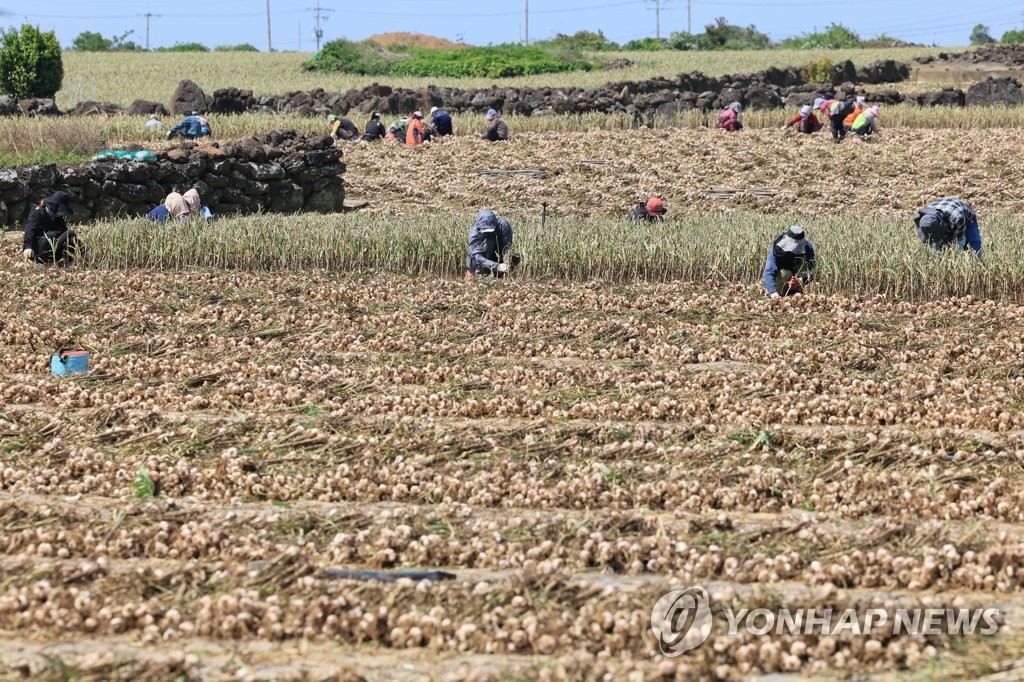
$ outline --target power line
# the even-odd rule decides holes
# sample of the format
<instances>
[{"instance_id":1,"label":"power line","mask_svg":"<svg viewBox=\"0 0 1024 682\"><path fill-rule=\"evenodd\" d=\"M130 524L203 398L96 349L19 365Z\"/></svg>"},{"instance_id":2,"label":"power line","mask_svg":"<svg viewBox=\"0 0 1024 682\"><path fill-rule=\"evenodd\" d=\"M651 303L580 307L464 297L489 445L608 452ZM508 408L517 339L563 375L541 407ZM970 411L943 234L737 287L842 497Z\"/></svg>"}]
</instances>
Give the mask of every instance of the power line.
<instances>
[{"instance_id":1,"label":"power line","mask_svg":"<svg viewBox=\"0 0 1024 682\"><path fill-rule=\"evenodd\" d=\"M662 7L672 1L670 0L647 0L648 5L652 2L655 10L656 22L656 39L660 40L660 16Z\"/></svg>"},{"instance_id":2,"label":"power line","mask_svg":"<svg viewBox=\"0 0 1024 682\"><path fill-rule=\"evenodd\" d=\"M321 21L325 21L330 18L321 14L332 13L336 10L321 7L318 0L316 7L312 8L307 8L307 10L315 12L315 22L313 34L316 41L316 51L320 52L320 42L323 35L323 31L321 25Z\"/></svg>"},{"instance_id":3,"label":"power line","mask_svg":"<svg viewBox=\"0 0 1024 682\"><path fill-rule=\"evenodd\" d=\"M150 49L150 18L159 18L163 15L154 14L147 9L147 13L143 14L146 20L145 47L147 51Z\"/></svg>"}]
</instances>

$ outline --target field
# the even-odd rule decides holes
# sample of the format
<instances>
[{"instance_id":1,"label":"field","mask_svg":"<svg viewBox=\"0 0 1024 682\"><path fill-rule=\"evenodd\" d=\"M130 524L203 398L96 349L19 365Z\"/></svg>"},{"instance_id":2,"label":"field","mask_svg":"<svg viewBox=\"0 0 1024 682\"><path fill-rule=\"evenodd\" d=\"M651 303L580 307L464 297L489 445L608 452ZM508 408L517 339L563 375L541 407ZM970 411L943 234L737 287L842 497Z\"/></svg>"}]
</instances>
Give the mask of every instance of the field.
<instances>
[{"instance_id":1,"label":"field","mask_svg":"<svg viewBox=\"0 0 1024 682\"><path fill-rule=\"evenodd\" d=\"M509 144L480 143L475 116L456 117L457 138L425 146L345 144L347 203L367 206L338 215L221 216L209 226L121 219L80 226L89 259L71 269L25 268L18 261L21 233L3 235L0 259L0 566L0 680L304 681L707 680L1011 680L1024 671L1024 472L1024 236L1021 109L924 111L908 106L883 109L881 137L835 145L825 136L785 135L780 112L751 112L740 135L708 129L704 114L633 130L625 117L512 118ZM269 92L319 86L289 71L296 54L259 55L267 69L243 69L247 55L146 55L133 70L109 56L70 55L68 74L93 73L101 99L167 98L178 77ZM3 158L80 158L108 145L144 142L135 119L7 121L0 124ZM918 205L950 193L970 201L980 214L985 256L929 252L914 238L911 220ZM806 296L768 300L758 283L769 241L793 222L806 226L821 263ZM524 265L508 278L463 280L461 264L471 218L485 206L510 217ZM678 657L666 656L651 629L652 609L669 589L705 587L715 616L708 641ZM887 624L865 633L727 630L733 614L759 608L886 614ZM630 55L647 74L764 68L780 53L717 55ZM246 116L212 120L221 140L282 126L316 131L321 122ZM64 379L49 374L50 353L70 346L91 351L89 375ZM653 194L665 197L670 219L657 225L625 222L631 205ZM964 609L990 614L995 632L951 634L946 626ZM940 608L939 627L899 631L898 612ZM444 571L409 578L394 571Z\"/></svg>"},{"instance_id":2,"label":"field","mask_svg":"<svg viewBox=\"0 0 1024 682\"><path fill-rule=\"evenodd\" d=\"M311 53L145 53L133 54L64 52L65 75L64 88L58 93L57 103L63 110L82 100L111 101L127 107L136 97L167 103L180 79L190 78L210 94L218 88L233 87L252 89L255 94L278 94L321 87L330 92L342 92L381 81L380 77L361 77L342 74L324 74L300 71L300 64L311 57ZM555 74L501 80L504 85L541 87L564 86L567 81L577 87L596 87L611 81L638 80L699 70L711 75L747 73L773 66L801 65L824 56L836 60L849 58L859 65L885 58L909 60L916 56L938 53L943 48L902 48L898 49L864 49L833 51L761 51L718 53L696 52L600 53L600 61L627 58L635 62L631 67L608 71L600 70L568 76ZM495 82L487 79L432 80L428 82L438 86L486 88ZM388 78L388 84L394 87L423 88L428 83L415 78Z\"/></svg>"}]
</instances>

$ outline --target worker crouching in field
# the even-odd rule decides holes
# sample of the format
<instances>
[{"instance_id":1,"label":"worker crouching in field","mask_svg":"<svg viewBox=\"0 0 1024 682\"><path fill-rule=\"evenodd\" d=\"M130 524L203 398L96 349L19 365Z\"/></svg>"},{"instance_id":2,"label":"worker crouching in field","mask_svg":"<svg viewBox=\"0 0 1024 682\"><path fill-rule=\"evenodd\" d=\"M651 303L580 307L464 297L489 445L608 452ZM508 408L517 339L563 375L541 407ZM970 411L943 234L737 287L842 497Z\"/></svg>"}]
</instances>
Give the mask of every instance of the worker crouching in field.
<instances>
[{"instance_id":1,"label":"worker crouching in field","mask_svg":"<svg viewBox=\"0 0 1024 682\"><path fill-rule=\"evenodd\" d=\"M743 107L741 103L737 101L729 104L720 115L716 123L716 128L723 129L732 132L741 130L743 126L741 119L741 115L743 111Z\"/></svg>"},{"instance_id":2,"label":"worker crouching in field","mask_svg":"<svg viewBox=\"0 0 1024 682\"><path fill-rule=\"evenodd\" d=\"M487 124L487 128L480 138L485 139L493 142L498 141L507 141L509 134L508 126L495 109L489 109L484 117Z\"/></svg>"},{"instance_id":3,"label":"worker crouching in field","mask_svg":"<svg viewBox=\"0 0 1024 682\"><path fill-rule=\"evenodd\" d=\"M816 265L816 258L812 243L806 239L804 229L795 225L774 240L770 248L763 272L763 283L767 294L772 298L802 293L805 285L812 281Z\"/></svg>"},{"instance_id":4,"label":"worker crouching in field","mask_svg":"<svg viewBox=\"0 0 1024 682\"><path fill-rule=\"evenodd\" d=\"M962 251L970 249L981 258L982 242L976 212L969 204L957 198L946 197L937 200L919 209L918 214L914 220L918 237L923 243L937 251L952 246Z\"/></svg>"},{"instance_id":5,"label":"worker crouching in field","mask_svg":"<svg viewBox=\"0 0 1024 682\"><path fill-rule=\"evenodd\" d=\"M419 111L415 111L409 121L406 136L406 145L413 146L429 141L429 135L423 122L423 114Z\"/></svg>"},{"instance_id":6,"label":"worker crouching in field","mask_svg":"<svg viewBox=\"0 0 1024 682\"><path fill-rule=\"evenodd\" d=\"M353 141L357 141L360 134L358 128L353 121L344 117L339 117L331 113L327 118L331 136L336 140Z\"/></svg>"},{"instance_id":7,"label":"worker crouching in field","mask_svg":"<svg viewBox=\"0 0 1024 682\"><path fill-rule=\"evenodd\" d=\"M862 136L869 136L878 132L878 120L880 116L880 107L874 106L858 115L850 129L851 132Z\"/></svg>"},{"instance_id":8,"label":"worker crouching in field","mask_svg":"<svg viewBox=\"0 0 1024 682\"><path fill-rule=\"evenodd\" d=\"M193 111L175 126L171 128L167 134L167 139L172 139L178 136L184 137L186 139L194 139L205 136L210 136L212 132L208 121L197 112Z\"/></svg>"},{"instance_id":9,"label":"worker crouching in field","mask_svg":"<svg viewBox=\"0 0 1024 682\"><path fill-rule=\"evenodd\" d=\"M430 111L432 132L434 136L439 137L449 136L453 135L453 123L450 114L446 111L437 107L432 107Z\"/></svg>"},{"instance_id":10,"label":"worker crouching in field","mask_svg":"<svg viewBox=\"0 0 1024 682\"><path fill-rule=\"evenodd\" d=\"M163 203L150 211L145 217L162 223L168 220L182 221L201 218L208 221L213 219L213 215L209 208L201 203L201 199L197 190L193 188L182 194L175 192L169 193Z\"/></svg>"},{"instance_id":11,"label":"worker crouching in field","mask_svg":"<svg viewBox=\"0 0 1024 682\"><path fill-rule=\"evenodd\" d=\"M380 112L373 112L370 120L366 123L365 132L363 136L363 140L368 141L374 141L384 138L387 132L380 120Z\"/></svg>"},{"instance_id":12,"label":"worker crouching in field","mask_svg":"<svg viewBox=\"0 0 1024 682\"><path fill-rule=\"evenodd\" d=\"M69 195L62 191L58 191L40 202L38 206L30 212L24 229L23 256L26 261L41 264L67 265L79 258L81 246L75 232L67 227L65 218L73 214Z\"/></svg>"},{"instance_id":13,"label":"worker crouching in field","mask_svg":"<svg viewBox=\"0 0 1024 682\"><path fill-rule=\"evenodd\" d=\"M665 214L667 210L662 199L656 197L652 197L645 203L637 204L630 215L630 220L635 221L643 221L654 222L663 220Z\"/></svg>"},{"instance_id":14,"label":"worker crouching in field","mask_svg":"<svg viewBox=\"0 0 1024 682\"><path fill-rule=\"evenodd\" d=\"M477 215L475 221L468 234L467 255L465 266L465 275L467 279L474 276L485 275L503 276L519 265L521 257L511 251L513 243L513 231L508 221L489 210L481 210Z\"/></svg>"},{"instance_id":15,"label":"worker crouching in field","mask_svg":"<svg viewBox=\"0 0 1024 682\"><path fill-rule=\"evenodd\" d=\"M798 113L789 120L782 128L787 129L796 125L796 130L801 133L810 134L818 131L823 127L809 105L805 105L800 109Z\"/></svg>"},{"instance_id":16,"label":"worker crouching in field","mask_svg":"<svg viewBox=\"0 0 1024 682\"><path fill-rule=\"evenodd\" d=\"M846 130L844 123L845 119L854 111L855 106L854 102L831 99L817 98L813 108L819 110L829 118L831 130L834 142L838 144L845 138Z\"/></svg>"},{"instance_id":17,"label":"worker crouching in field","mask_svg":"<svg viewBox=\"0 0 1024 682\"><path fill-rule=\"evenodd\" d=\"M384 136L384 139L389 140L395 140L403 144L405 143L406 139L407 129L409 120L407 116L397 121L396 121L389 126Z\"/></svg>"},{"instance_id":18,"label":"worker crouching in field","mask_svg":"<svg viewBox=\"0 0 1024 682\"><path fill-rule=\"evenodd\" d=\"M848 131L852 128L857 118L866 108L866 100L864 96L856 96L854 103L854 110L844 118L844 128Z\"/></svg>"}]
</instances>

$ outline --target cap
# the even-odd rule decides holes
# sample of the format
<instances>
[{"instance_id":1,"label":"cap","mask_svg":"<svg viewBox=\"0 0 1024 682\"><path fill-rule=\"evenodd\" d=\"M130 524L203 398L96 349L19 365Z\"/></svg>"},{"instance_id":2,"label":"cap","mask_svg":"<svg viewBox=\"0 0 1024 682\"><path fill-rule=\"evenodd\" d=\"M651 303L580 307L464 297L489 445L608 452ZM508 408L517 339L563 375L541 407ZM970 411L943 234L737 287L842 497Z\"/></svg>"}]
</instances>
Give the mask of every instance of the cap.
<instances>
[{"instance_id":1,"label":"cap","mask_svg":"<svg viewBox=\"0 0 1024 682\"><path fill-rule=\"evenodd\" d=\"M70 196L65 192L61 191L57 191L44 200L44 204L55 216L69 216L74 213L70 205Z\"/></svg>"},{"instance_id":2,"label":"cap","mask_svg":"<svg viewBox=\"0 0 1024 682\"><path fill-rule=\"evenodd\" d=\"M799 112L800 116L804 117L808 117L809 116L811 112L811 107L808 105L806 105L801 108Z\"/></svg>"},{"instance_id":3,"label":"cap","mask_svg":"<svg viewBox=\"0 0 1024 682\"><path fill-rule=\"evenodd\" d=\"M421 111L416 111L413 113L413 117L416 118L422 119L423 115Z\"/></svg>"},{"instance_id":4,"label":"cap","mask_svg":"<svg viewBox=\"0 0 1024 682\"><path fill-rule=\"evenodd\" d=\"M812 107L813 109L817 109L819 108L824 104L826 100L823 98L819 97L814 99Z\"/></svg>"},{"instance_id":5,"label":"cap","mask_svg":"<svg viewBox=\"0 0 1024 682\"><path fill-rule=\"evenodd\" d=\"M647 213L657 215L664 215L667 210L662 199L656 197L652 197L646 202L645 207Z\"/></svg>"},{"instance_id":6,"label":"cap","mask_svg":"<svg viewBox=\"0 0 1024 682\"><path fill-rule=\"evenodd\" d=\"M371 115L371 119L379 119L381 115L380 112L374 111Z\"/></svg>"},{"instance_id":7,"label":"cap","mask_svg":"<svg viewBox=\"0 0 1024 682\"><path fill-rule=\"evenodd\" d=\"M497 117L497 112L493 109L489 109L484 116L485 120L492 120Z\"/></svg>"},{"instance_id":8,"label":"cap","mask_svg":"<svg viewBox=\"0 0 1024 682\"><path fill-rule=\"evenodd\" d=\"M433 114L438 111L438 107L435 106L431 108L429 113L432 115Z\"/></svg>"},{"instance_id":9,"label":"cap","mask_svg":"<svg viewBox=\"0 0 1024 682\"><path fill-rule=\"evenodd\" d=\"M794 225L789 227L777 242L778 248L786 253L799 254L805 253L806 245L804 229L800 226Z\"/></svg>"}]
</instances>

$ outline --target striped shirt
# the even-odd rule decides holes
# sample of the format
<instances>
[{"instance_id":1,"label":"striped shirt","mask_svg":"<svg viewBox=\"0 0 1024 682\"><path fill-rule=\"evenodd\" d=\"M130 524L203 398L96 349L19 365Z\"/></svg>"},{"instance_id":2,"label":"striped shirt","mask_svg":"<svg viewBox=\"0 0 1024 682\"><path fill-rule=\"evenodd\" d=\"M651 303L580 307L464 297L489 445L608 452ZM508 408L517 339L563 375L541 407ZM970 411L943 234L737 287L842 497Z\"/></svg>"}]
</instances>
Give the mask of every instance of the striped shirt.
<instances>
[{"instance_id":1,"label":"striped shirt","mask_svg":"<svg viewBox=\"0 0 1024 682\"><path fill-rule=\"evenodd\" d=\"M959 241L963 238L967 227L977 222L977 215L973 208L965 202L957 198L951 197L944 197L929 204L924 208L930 208L942 214L948 221L954 232L955 238Z\"/></svg>"}]
</instances>

